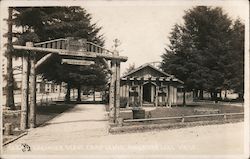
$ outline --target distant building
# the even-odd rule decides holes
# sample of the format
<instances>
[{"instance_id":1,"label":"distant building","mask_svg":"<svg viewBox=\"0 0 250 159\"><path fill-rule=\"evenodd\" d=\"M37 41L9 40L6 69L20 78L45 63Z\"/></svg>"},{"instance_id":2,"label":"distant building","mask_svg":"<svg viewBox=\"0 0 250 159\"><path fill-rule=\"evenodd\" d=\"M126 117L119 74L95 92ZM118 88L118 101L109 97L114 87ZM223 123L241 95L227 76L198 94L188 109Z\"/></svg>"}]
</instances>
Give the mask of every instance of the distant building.
<instances>
[{"instance_id":1,"label":"distant building","mask_svg":"<svg viewBox=\"0 0 250 159\"><path fill-rule=\"evenodd\" d=\"M65 92L65 88L64 84L59 85L54 83L53 82L44 80L38 74L37 79L37 93L54 93ZM15 88L14 92L15 94L19 94L21 93L22 81L22 59L20 58L13 58L13 75L15 83ZM7 72L7 61L5 57L3 57L2 60L2 83L1 81L3 93L4 95L6 92L5 88L7 83L6 79L4 77L6 76Z\"/></svg>"}]
</instances>

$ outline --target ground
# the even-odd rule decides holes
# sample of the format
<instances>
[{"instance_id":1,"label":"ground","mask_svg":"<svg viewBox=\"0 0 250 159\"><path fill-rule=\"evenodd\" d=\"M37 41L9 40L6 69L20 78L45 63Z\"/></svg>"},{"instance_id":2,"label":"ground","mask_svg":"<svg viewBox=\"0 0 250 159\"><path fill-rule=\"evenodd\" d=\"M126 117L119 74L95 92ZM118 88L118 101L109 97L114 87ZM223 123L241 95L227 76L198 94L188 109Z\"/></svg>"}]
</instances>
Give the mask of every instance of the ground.
<instances>
[{"instance_id":1,"label":"ground","mask_svg":"<svg viewBox=\"0 0 250 159\"><path fill-rule=\"evenodd\" d=\"M243 122L219 125L214 125L168 130L119 134L108 134L108 128L107 113L104 105L79 104L68 110L37 128L30 130L27 135L4 147L4 155L9 155L13 154L17 155L44 154L49 155L53 154L60 155L70 154L79 155L87 155L102 156L102 158L106 155L124 155L128 156L143 155L148 157L154 155L179 155L183 154L208 155L238 155L243 154L244 136ZM30 151L27 151L22 144L26 144L30 146Z\"/></svg>"}]
</instances>

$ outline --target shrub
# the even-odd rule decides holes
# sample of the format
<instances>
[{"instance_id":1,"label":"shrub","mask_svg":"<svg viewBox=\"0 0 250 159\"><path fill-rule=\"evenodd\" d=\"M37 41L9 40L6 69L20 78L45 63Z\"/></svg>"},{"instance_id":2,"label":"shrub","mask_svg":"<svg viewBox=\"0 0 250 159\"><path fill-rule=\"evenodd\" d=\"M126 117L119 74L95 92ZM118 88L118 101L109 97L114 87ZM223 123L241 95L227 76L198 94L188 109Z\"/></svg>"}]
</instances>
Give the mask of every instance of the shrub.
<instances>
[{"instance_id":1,"label":"shrub","mask_svg":"<svg viewBox=\"0 0 250 159\"><path fill-rule=\"evenodd\" d=\"M128 102L128 98L126 97L120 97L120 108L126 108Z\"/></svg>"}]
</instances>

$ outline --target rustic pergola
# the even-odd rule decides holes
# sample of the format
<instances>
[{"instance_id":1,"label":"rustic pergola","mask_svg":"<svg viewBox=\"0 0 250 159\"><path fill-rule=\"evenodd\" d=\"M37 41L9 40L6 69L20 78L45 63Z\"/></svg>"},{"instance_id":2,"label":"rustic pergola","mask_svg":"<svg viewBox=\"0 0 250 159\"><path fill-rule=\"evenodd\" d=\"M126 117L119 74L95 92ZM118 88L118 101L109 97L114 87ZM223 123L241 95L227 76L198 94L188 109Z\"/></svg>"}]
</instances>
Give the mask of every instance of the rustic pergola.
<instances>
[{"instance_id":1,"label":"rustic pergola","mask_svg":"<svg viewBox=\"0 0 250 159\"><path fill-rule=\"evenodd\" d=\"M30 128L34 128L36 125L36 68L37 68L54 54L57 54L63 57L65 57L68 59L62 59L62 63L74 65L91 65L96 58L101 58L103 61L112 72L110 84L109 97L109 115L112 123L116 123L119 117L120 99L120 62L127 62L127 57L123 56L119 56L118 51L110 51L85 39L81 39L72 37L67 37L69 38L52 40L44 42L37 43L27 42L25 46L12 45L15 50L23 50L28 51L26 55L22 57L23 61L22 78L22 90L21 97L22 95L21 108L21 115L20 128L23 130L27 128L29 123ZM35 55L40 53L46 53L46 55L38 61L35 60ZM30 99L29 114L28 112L28 92L30 92ZM106 61L111 61L109 67L109 63ZM29 72L29 63L30 61L30 70ZM29 79L30 81L30 89L29 86ZM30 76L28 73L30 72Z\"/></svg>"}]
</instances>

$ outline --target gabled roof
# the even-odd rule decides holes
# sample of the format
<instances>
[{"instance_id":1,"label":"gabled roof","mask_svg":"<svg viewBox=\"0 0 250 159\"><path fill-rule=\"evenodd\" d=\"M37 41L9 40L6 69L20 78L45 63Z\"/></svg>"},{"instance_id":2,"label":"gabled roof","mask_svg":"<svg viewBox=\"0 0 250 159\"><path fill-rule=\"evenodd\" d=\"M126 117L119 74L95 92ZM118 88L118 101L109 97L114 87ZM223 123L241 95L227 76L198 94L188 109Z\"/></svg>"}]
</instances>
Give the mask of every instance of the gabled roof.
<instances>
[{"instance_id":1,"label":"gabled roof","mask_svg":"<svg viewBox=\"0 0 250 159\"><path fill-rule=\"evenodd\" d=\"M128 76L141 70L144 68L149 67L158 72L162 74L168 78L172 79L174 81L178 82L182 84L184 84L184 82L174 77L174 75L169 75L171 74L166 73L163 71L162 71L159 69L148 63L147 63L143 65L141 65L141 66L137 68L122 76L121 79L128 78Z\"/></svg>"},{"instance_id":2,"label":"gabled roof","mask_svg":"<svg viewBox=\"0 0 250 159\"><path fill-rule=\"evenodd\" d=\"M134 73L139 71L140 70L141 70L146 67L149 67L157 71L158 72L159 72L168 77L173 77L175 76L166 73L157 68L152 65L148 63L147 63L143 65L142 65L139 67L129 72L121 77L122 78L126 77Z\"/></svg>"}]
</instances>

